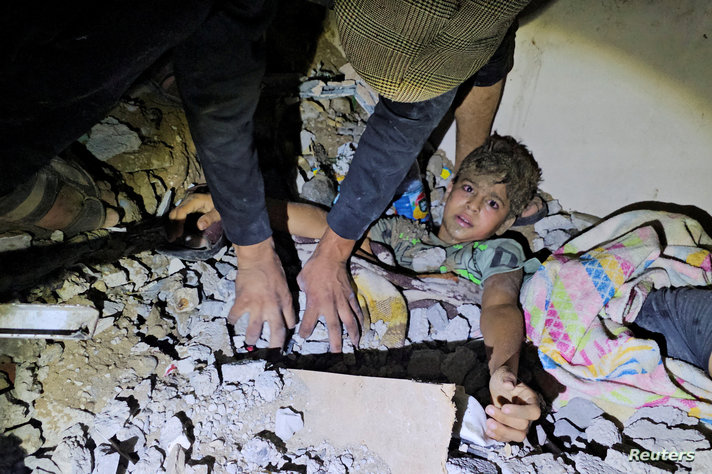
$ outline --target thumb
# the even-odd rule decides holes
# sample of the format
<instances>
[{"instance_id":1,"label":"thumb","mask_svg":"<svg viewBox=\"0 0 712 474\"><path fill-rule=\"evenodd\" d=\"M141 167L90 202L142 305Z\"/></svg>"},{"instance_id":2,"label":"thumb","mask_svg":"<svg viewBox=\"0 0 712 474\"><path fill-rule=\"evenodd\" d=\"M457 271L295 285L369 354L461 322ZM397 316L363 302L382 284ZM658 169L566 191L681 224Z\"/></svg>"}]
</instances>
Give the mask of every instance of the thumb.
<instances>
[{"instance_id":1,"label":"thumb","mask_svg":"<svg viewBox=\"0 0 712 474\"><path fill-rule=\"evenodd\" d=\"M197 228L202 231L209 227L210 223L210 218L209 220L207 213L199 218L196 224Z\"/></svg>"}]
</instances>

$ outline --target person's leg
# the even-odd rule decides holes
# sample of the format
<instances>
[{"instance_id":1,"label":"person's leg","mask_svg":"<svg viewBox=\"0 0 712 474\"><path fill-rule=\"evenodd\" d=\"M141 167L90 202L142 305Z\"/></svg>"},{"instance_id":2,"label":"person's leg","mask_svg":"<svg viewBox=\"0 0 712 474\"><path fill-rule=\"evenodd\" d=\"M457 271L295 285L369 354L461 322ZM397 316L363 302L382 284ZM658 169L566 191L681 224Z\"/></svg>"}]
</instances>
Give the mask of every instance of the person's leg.
<instances>
[{"instance_id":1,"label":"person's leg","mask_svg":"<svg viewBox=\"0 0 712 474\"><path fill-rule=\"evenodd\" d=\"M88 200L76 187L62 185L65 176L54 174L59 183L55 195L34 199L32 193L37 193L38 171L50 172L50 161L105 116L140 74L199 25L210 7L210 3L197 0L163 1L152 2L133 1L107 5L85 1L76 1L59 5L31 2L15 7L0 20L4 46L0 55L3 66L0 76L0 158L4 176L0 183L0 217L17 213L11 202L29 209L33 201L42 204L24 216L32 216L32 224L51 229L62 229L76 219L76 211Z\"/></svg>"},{"instance_id":2,"label":"person's leg","mask_svg":"<svg viewBox=\"0 0 712 474\"><path fill-rule=\"evenodd\" d=\"M487 63L467 81L461 85L455 100L456 143L455 172L466 155L483 144L486 138L490 136L492 126L502 95L506 78L514 63L515 34L519 23L515 21L507 32L498 48Z\"/></svg>"},{"instance_id":3,"label":"person's leg","mask_svg":"<svg viewBox=\"0 0 712 474\"><path fill-rule=\"evenodd\" d=\"M456 142L455 173L459 168L460 164L469 153L483 144L491 134L493 124L502 96L507 75L514 65L515 36L518 25L516 21L511 27L488 63L484 66L467 82L461 86L454 113L456 128ZM546 211L544 201L537 195L521 214L522 218L534 216L529 219L520 219L513 225L525 225L532 219L537 219Z\"/></svg>"},{"instance_id":4,"label":"person's leg","mask_svg":"<svg viewBox=\"0 0 712 474\"><path fill-rule=\"evenodd\" d=\"M460 164L468 154L483 144L491 134L492 126L501 98L505 79L504 78L489 86L476 86L471 88L459 106L455 110L456 142L455 172L459 169Z\"/></svg>"},{"instance_id":5,"label":"person's leg","mask_svg":"<svg viewBox=\"0 0 712 474\"><path fill-rule=\"evenodd\" d=\"M265 34L276 11L276 2L269 0L234 0L220 3L222 8L215 11L198 31L175 50L174 71L193 139L216 208L221 215L225 232L231 242L243 246L252 245L266 240L272 235L265 203L264 183L254 142L254 118L266 65Z\"/></svg>"},{"instance_id":6,"label":"person's leg","mask_svg":"<svg viewBox=\"0 0 712 474\"><path fill-rule=\"evenodd\" d=\"M712 288L685 287L679 288L664 288L652 291L648 296L634 322L635 326L664 336L668 356L686 361L710 373L712 358Z\"/></svg>"}]
</instances>

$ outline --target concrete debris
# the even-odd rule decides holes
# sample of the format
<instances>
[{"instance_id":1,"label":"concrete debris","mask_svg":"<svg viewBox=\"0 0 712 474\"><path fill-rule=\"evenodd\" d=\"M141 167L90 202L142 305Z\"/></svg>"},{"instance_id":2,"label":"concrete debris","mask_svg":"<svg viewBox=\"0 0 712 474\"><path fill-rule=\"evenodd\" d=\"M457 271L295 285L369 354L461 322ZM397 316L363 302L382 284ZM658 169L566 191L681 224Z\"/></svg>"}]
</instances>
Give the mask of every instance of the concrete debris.
<instances>
[{"instance_id":1,"label":"concrete debris","mask_svg":"<svg viewBox=\"0 0 712 474\"><path fill-rule=\"evenodd\" d=\"M646 419L640 419L625 427L623 434L629 438L634 440L643 447L651 451L661 451L665 449L669 451L691 451L695 452L710 449L710 443L704 434L698 431L681 428L673 427L663 423L659 423Z\"/></svg>"},{"instance_id":2,"label":"concrete debris","mask_svg":"<svg viewBox=\"0 0 712 474\"><path fill-rule=\"evenodd\" d=\"M236 384L241 383L245 383L256 380L259 375L265 371L266 362L261 360L257 360L255 361L248 361L239 363L225 364L221 366L221 369L224 383L231 383Z\"/></svg>"},{"instance_id":3,"label":"concrete debris","mask_svg":"<svg viewBox=\"0 0 712 474\"><path fill-rule=\"evenodd\" d=\"M563 418L567 420L580 429L584 430L590 426L594 420L604 412L591 401L580 397L575 397L569 401L566 405L556 412L554 414L555 419L559 420Z\"/></svg>"},{"instance_id":4,"label":"concrete debris","mask_svg":"<svg viewBox=\"0 0 712 474\"><path fill-rule=\"evenodd\" d=\"M426 317L431 326L432 332L436 334L446 329L448 325L448 320L447 313L441 304L437 303L429 307L426 312Z\"/></svg>"},{"instance_id":5,"label":"concrete debris","mask_svg":"<svg viewBox=\"0 0 712 474\"><path fill-rule=\"evenodd\" d=\"M300 197L305 200L314 203L329 207L332 205L337 193L334 184L330 178L322 174L317 174L303 185L301 190Z\"/></svg>"},{"instance_id":6,"label":"concrete debris","mask_svg":"<svg viewBox=\"0 0 712 474\"><path fill-rule=\"evenodd\" d=\"M615 423L602 417L597 417L585 430L585 432L588 442L595 442L604 446L610 447L621 442L622 438L620 431Z\"/></svg>"},{"instance_id":7,"label":"concrete debris","mask_svg":"<svg viewBox=\"0 0 712 474\"><path fill-rule=\"evenodd\" d=\"M116 473L120 460L120 453L114 449L110 444L99 444L94 450L94 469L91 474L112 474Z\"/></svg>"},{"instance_id":8,"label":"concrete debris","mask_svg":"<svg viewBox=\"0 0 712 474\"><path fill-rule=\"evenodd\" d=\"M51 457L52 462L58 467L60 472L86 472L93 465L92 458L92 452L86 447L87 441L85 433L85 427L80 424L76 424L66 430L63 434L64 436L61 441L56 447Z\"/></svg>"},{"instance_id":9,"label":"concrete debris","mask_svg":"<svg viewBox=\"0 0 712 474\"><path fill-rule=\"evenodd\" d=\"M288 440L298 431L304 427L303 415L290 407L282 407L277 410L275 424L275 434L284 441Z\"/></svg>"},{"instance_id":10,"label":"concrete debris","mask_svg":"<svg viewBox=\"0 0 712 474\"><path fill-rule=\"evenodd\" d=\"M427 339L429 334L429 323L427 317L427 309L423 308L418 308L411 310L409 323L407 337L412 343L420 343Z\"/></svg>"},{"instance_id":11,"label":"concrete debris","mask_svg":"<svg viewBox=\"0 0 712 474\"><path fill-rule=\"evenodd\" d=\"M22 232L12 232L0 235L0 253L1 253L26 249L31 247L32 243L32 237L30 234Z\"/></svg>"},{"instance_id":12,"label":"concrete debris","mask_svg":"<svg viewBox=\"0 0 712 474\"><path fill-rule=\"evenodd\" d=\"M278 449L270 440L260 437L255 437L247 442L243 447L242 453L246 462L250 464L255 464L261 467L266 467L271 464L277 465L281 459L281 455Z\"/></svg>"},{"instance_id":13,"label":"concrete debris","mask_svg":"<svg viewBox=\"0 0 712 474\"><path fill-rule=\"evenodd\" d=\"M115 117L108 117L100 123L94 126L89 133L85 145L90 152L98 159L105 161L115 156L123 153L137 151L142 143L140 138L137 133L132 130L126 125L119 122Z\"/></svg>"},{"instance_id":14,"label":"concrete debris","mask_svg":"<svg viewBox=\"0 0 712 474\"><path fill-rule=\"evenodd\" d=\"M174 446L179 445L188 450L193 442L189 438L182 421L176 415L167 420L160 433L160 446L163 448L164 452L170 452Z\"/></svg>"},{"instance_id":15,"label":"concrete debris","mask_svg":"<svg viewBox=\"0 0 712 474\"><path fill-rule=\"evenodd\" d=\"M126 401L115 399L109 402L100 413L98 413L94 419L94 424L89 433L91 437L98 443L106 443L121 429L130 416L130 409Z\"/></svg>"},{"instance_id":16,"label":"concrete debris","mask_svg":"<svg viewBox=\"0 0 712 474\"><path fill-rule=\"evenodd\" d=\"M28 423L12 429L5 431L6 436L16 436L20 441L24 450L29 454L34 454L43 445L42 434L40 430L32 425Z\"/></svg>"},{"instance_id":17,"label":"concrete debris","mask_svg":"<svg viewBox=\"0 0 712 474\"><path fill-rule=\"evenodd\" d=\"M565 418L561 418L555 422L554 436L558 438L562 438L564 442L570 445L572 444L577 446L584 447L583 443L577 440L584 438L584 433L567 419Z\"/></svg>"},{"instance_id":18,"label":"concrete debris","mask_svg":"<svg viewBox=\"0 0 712 474\"><path fill-rule=\"evenodd\" d=\"M413 257L412 266L414 271L421 273L433 273L439 271L439 269L444 262L446 257L446 253L444 249L439 247L432 247L432 248L418 252Z\"/></svg>"},{"instance_id":19,"label":"concrete debris","mask_svg":"<svg viewBox=\"0 0 712 474\"><path fill-rule=\"evenodd\" d=\"M254 385L256 391L263 400L270 402L276 399L283 387L283 383L279 375L276 371L265 371L260 373L255 380Z\"/></svg>"}]
</instances>

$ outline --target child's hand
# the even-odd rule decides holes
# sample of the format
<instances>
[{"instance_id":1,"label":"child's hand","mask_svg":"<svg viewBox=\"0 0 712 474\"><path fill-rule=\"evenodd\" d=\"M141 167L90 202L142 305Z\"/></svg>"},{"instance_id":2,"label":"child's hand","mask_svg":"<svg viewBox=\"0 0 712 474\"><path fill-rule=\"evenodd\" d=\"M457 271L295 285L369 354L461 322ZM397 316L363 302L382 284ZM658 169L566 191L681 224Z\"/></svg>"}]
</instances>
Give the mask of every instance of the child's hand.
<instances>
[{"instance_id":1,"label":"child's hand","mask_svg":"<svg viewBox=\"0 0 712 474\"><path fill-rule=\"evenodd\" d=\"M538 394L524 383L518 382L516 375L506 366L501 366L491 376L489 386L493 404L486 407L485 412L489 415L486 432L489 437L499 441L510 441L521 442L525 439L531 423L539 418L541 414Z\"/></svg>"},{"instance_id":2,"label":"child's hand","mask_svg":"<svg viewBox=\"0 0 712 474\"><path fill-rule=\"evenodd\" d=\"M204 230L214 223L221 220L221 218L213 203L211 194L207 192L203 193L196 192L190 194L175 208L170 211L169 216L169 224L167 234L168 241L172 242L183 234L183 229L186 219L190 214L197 213L203 214L197 221L198 230Z\"/></svg>"}]
</instances>

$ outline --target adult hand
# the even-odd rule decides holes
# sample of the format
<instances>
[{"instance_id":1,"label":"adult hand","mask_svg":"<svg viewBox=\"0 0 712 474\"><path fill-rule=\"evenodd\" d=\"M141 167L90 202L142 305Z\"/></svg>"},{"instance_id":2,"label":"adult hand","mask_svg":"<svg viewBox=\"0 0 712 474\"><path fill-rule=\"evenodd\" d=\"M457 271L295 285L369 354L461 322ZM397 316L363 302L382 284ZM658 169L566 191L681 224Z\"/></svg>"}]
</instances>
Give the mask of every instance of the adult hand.
<instances>
[{"instance_id":1,"label":"adult hand","mask_svg":"<svg viewBox=\"0 0 712 474\"><path fill-rule=\"evenodd\" d=\"M489 437L499 441L509 442L507 441L521 442L525 439L531 423L539 418L541 414L538 394L524 383L518 382L516 375L506 366L500 366L491 376L489 386L493 403L485 408L485 412L491 417L486 421L487 428L486 432Z\"/></svg>"},{"instance_id":2,"label":"adult hand","mask_svg":"<svg viewBox=\"0 0 712 474\"><path fill-rule=\"evenodd\" d=\"M170 211L169 216L169 223L167 231L167 238L170 243L174 241L183 234L185 221L189 214L200 213L204 214L197 220L197 226L200 231L205 230L212 224L221 220L221 218L213 203L212 196L208 193L198 193L196 192L188 195L178 206Z\"/></svg>"},{"instance_id":3,"label":"adult hand","mask_svg":"<svg viewBox=\"0 0 712 474\"><path fill-rule=\"evenodd\" d=\"M287 327L292 328L297 324L291 296L281 263L275 251L272 237L251 246L234 246L237 255L238 269L235 285L235 302L230 311L228 321L233 324L244 315L248 315L249 319L244 341L248 345L254 345L260 336L265 321L269 324L270 332L269 348L283 348L285 341Z\"/></svg>"},{"instance_id":4,"label":"adult hand","mask_svg":"<svg viewBox=\"0 0 712 474\"><path fill-rule=\"evenodd\" d=\"M346 265L354 245L355 241L342 238L328 228L314 252L297 277L297 281L300 287L306 294L306 307L299 331L300 336L306 338L312 333L319 316L324 316L329 336L330 351L338 353L342 351L342 323L353 345L357 347L360 339L360 326L363 322L363 318Z\"/></svg>"}]
</instances>

